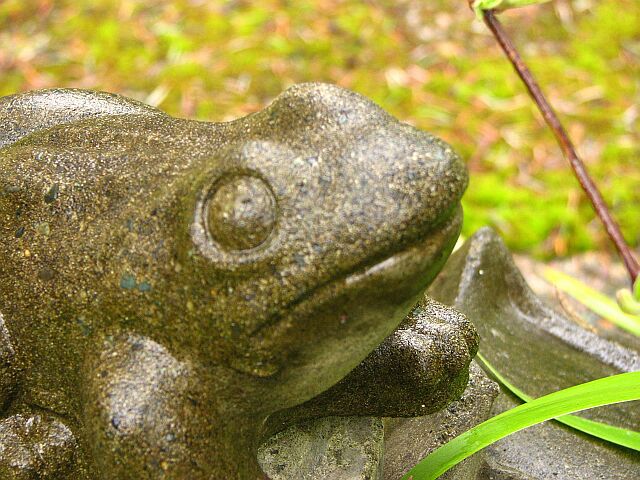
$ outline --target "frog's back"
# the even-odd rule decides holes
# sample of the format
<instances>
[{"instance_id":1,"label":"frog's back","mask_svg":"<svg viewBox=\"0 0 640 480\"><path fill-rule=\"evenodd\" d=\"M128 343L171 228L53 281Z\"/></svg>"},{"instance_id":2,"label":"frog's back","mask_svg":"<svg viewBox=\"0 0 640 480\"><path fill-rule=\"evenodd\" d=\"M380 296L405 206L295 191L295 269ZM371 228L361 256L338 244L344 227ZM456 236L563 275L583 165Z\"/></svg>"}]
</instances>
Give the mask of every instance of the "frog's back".
<instances>
[{"instance_id":1,"label":"frog's back","mask_svg":"<svg viewBox=\"0 0 640 480\"><path fill-rule=\"evenodd\" d=\"M114 299L127 284L122 278L130 264L145 263L141 251L151 244L162 244L154 216L154 199L163 193L150 188L159 184L153 177L164 177L168 183L179 168L189 168L167 160L168 145L179 138L180 122L154 109L118 96L77 90L50 90L16 95L0 99L0 267L0 310L5 328L14 344L21 370L28 371L36 393L39 382L59 391L60 405L49 404L56 395L46 394L46 403L35 398L29 402L53 409L73 404L73 386L88 337L105 328L96 314L107 303L120 307ZM159 258L167 253L159 249L155 253ZM131 244L139 240L138 252Z\"/></svg>"},{"instance_id":2,"label":"frog's back","mask_svg":"<svg viewBox=\"0 0 640 480\"><path fill-rule=\"evenodd\" d=\"M95 249L102 239L88 238L85 233L91 223L104 223L101 219L106 215L117 215L119 209L134 193L130 182L118 181L123 177L139 177L135 194L140 194L147 184L140 174L146 170L122 147L128 144L122 137L137 134L129 129L116 129L119 119L130 119L131 115L152 120L169 118L157 110L114 95L76 90L46 90L0 98L0 219L0 234L4 240L0 245L0 270L5 281L3 287L4 296L18 297L23 294L36 296L38 281L53 280L54 272L63 270L61 266L78 260L78 254L86 248L85 254ZM7 315L11 307L8 301L3 301L0 307ZM30 279L33 289L23 284L25 278ZM22 288L14 288L17 281Z\"/></svg>"},{"instance_id":3,"label":"frog's back","mask_svg":"<svg viewBox=\"0 0 640 480\"><path fill-rule=\"evenodd\" d=\"M217 135L215 125L174 119L155 109L117 95L79 90L66 89L38 91L0 98L0 219L0 233L5 240L0 245L0 269L6 278L25 271L24 259L43 260L44 250L52 252L46 262L62 265L79 260L79 254L85 248L85 254L98 255L101 244L114 242L113 231L109 226L126 222L127 210L136 210L138 216L149 214L154 210L154 199L181 173L192 166L189 160L207 155L206 147L177 161L173 151L193 149L194 140ZM33 272L40 277L51 276L46 272Z\"/></svg>"}]
</instances>

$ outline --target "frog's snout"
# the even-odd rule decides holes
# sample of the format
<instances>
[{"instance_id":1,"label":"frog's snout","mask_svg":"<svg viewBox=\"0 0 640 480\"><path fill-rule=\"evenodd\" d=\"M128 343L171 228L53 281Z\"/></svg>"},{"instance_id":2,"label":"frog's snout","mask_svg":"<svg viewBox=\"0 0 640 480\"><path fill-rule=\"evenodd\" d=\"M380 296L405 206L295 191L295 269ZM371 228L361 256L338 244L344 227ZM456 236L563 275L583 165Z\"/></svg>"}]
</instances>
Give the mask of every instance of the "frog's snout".
<instances>
[{"instance_id":1,"label":"frog's snout","mask_svg":"<svg viewBox=\"0 0 640 480\"><path fill-rule=\"evenodd\" d=\"M396 236L401 233L416 240L456 209L469 180L465 164L447 143L432 135L397 120L365 97L333 85L319 84L302 84L290 88L277 99L270 109L280 111L286 108L288 121L308 137L311 126L317 131L312 138L319 138L326 144L328 135L333 145L324 156L329 158L331 173L323 173L333 181L333 193L337 203L335 213L356 229L366 232L377 231L379 237Z\"/></svg>"},{"instance_id":2,"label":"frog's snout","mask_svg":"<svg viewBox=\"0 0 640 480\"><path fill-rule=\"evenodd\" d=\"M390 211L388 218L398 222L397 226L410 230L429 231L445 217L449 216L458 205L468 181L466 166L449 145L427 133L403 124L397 124L388 132L372 139L369 152L372 164L370 169L378 169L377 182L384 187L388 202L387 207Z\"/></svg>"}]
</instances>

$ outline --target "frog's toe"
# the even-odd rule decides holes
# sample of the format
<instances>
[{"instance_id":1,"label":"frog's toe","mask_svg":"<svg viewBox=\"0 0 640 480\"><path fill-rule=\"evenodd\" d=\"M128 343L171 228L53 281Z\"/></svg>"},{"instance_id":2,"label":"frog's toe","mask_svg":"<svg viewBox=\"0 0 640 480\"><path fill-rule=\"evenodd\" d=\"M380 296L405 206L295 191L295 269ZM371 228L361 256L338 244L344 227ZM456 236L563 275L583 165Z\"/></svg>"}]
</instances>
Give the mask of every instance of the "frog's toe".
<instances>
[{"instance_id":1,"label":"frog's toe","mask_svg":"<svg viewBox=\"0 0 640 480\"><path fill-rule=\"evenodd\" d=\"M462 394L467 383L469 365L478 348L478 337L474 327L460 312L425 297L391 336L386 339L351 375L361 383L365 378L370 383L368 401L373 410L388 416L408 416L425 415L439 410Z\"/></svg>"},{"instance_id":2,"label":"frog's toe","mask_svg":"<svg viewBox=\"0 0 640 480\"><path fill-rule=\"evenodd\" d=\"M395 402L390 399L389 405L399 405L397 412L388 412L389 416L409 416L429 414L440 409L460 396L465 389L468 379L469 364L477 352L479 337L474 327L463 314L452 308L441 304L426 296L400 326L374 353L379 359L379 369L394 380L389 394L397 398Z\"/></svg>"},{"instance_id":3,"label":"frog's toe","mask_svg":"<svg viewBox=\"0 0 640 480\"><path fill-rule=\"evenodd\" d=\"M400 328L407 327L414 331L435 338L442 350L446 352L446 341L453 337L458 341L464 341L468 353L472 358L477 353L479 342L479 337L475 328L465 315L453 308L438 302L426 296L407 318ZM451 353L455 353L455 347L451 349ZM457 368L454 361L453 368Z\"/></svg>"},{"instance_id":4,"label":"frog's toe","mask_svg":"<svg viewBox=\"0 0 640 480\"><path fill-rule=\"evenodd\" d=\"M0 421L0 478L8 480L29 480L36 479L49 480L65 478L72 466L74 460L76 448L76 440L70 429L64 424L50 416L41 414L27 415L17 414Z\"/></svg>"}]
</instances>

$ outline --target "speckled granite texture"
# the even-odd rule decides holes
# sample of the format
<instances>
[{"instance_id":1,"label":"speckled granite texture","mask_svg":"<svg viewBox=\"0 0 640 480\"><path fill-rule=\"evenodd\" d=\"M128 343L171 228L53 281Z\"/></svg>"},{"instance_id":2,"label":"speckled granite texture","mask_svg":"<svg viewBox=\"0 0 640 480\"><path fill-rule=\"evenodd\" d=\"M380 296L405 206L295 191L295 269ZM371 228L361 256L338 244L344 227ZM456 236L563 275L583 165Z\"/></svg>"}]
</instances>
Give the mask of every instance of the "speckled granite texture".
<instances>
[{"instance_id":1,"label":"speckled granite texture","mask_svg":"<svg viewBox=\"0 0 640 480\"><path fill-rule=\"evenodd\" d=\"M478 340L473 328L460 313L432 302L400 324L445 262L458 236L461 219L459 201L468 181L464 164L445 142L396 120L362 96L331 85L306 84L291 87L263 111L228 123L209 123L173 118L145 105L114 95L76 90L36 91L0 99L0 369L0 430L9 432L0 439L0 470L6 478L83 479L255 479L262 475L256 456L259 443L295 421L331 415L416 415L435 411L462 393ZM419 358L438 359L420 365Z\"/></svg>"}]
</instances>

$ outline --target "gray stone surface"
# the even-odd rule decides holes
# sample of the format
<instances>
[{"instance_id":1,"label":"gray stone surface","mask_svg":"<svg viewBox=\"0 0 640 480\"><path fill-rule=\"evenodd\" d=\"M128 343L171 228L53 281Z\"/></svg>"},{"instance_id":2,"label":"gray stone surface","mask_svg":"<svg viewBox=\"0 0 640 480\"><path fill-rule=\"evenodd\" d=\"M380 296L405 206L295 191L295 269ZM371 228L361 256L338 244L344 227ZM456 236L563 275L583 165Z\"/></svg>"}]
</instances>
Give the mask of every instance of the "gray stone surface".
<instances>
[{"instance_id":1,"label":"gray stone surface","mask_svg":"<svg viewBox=\"0 0 640 480\"><path fill-rule=\"evenodd\" d=\"M523 480L550 480L554 479L565 480L583 479L596 480L637 480L640 476L640 454L631 450L616 447L606 442L597 440L555 422L547 422L521 431L488 447L486 454L486 465L483 473L487 478ZM492 416L521 404L510 396L503 393L496 401Z\"/></svg>"},{"instance_id":2,"label":"gray stone surface","mask_svg":"<svg viewBox=\"0 0 640 480\"><path fill-rule=\"evenodd\" d=\"M273 480L376 480L381 479L383 451L383 419L371 417L328 417L314 420L290 427L286 430L277 434L259 448L258 459L266 474Z\"/></svg>"},{"instance_id":3,"label":"gray stone surface","mask_svg":"<svg viewBox=\"0 0 640 480\"><path fill-rule=\"evenodd\" d=\"M568 319L603 338L613 341L633 350L638 350L640 341L635 335L615 326L609 321L591 310L579 301L568 294L557 288L544 277L544 270L549 266L575 278L581 281L595 290L604 294L613 299L619 289L629 289L629 278L627 270L614 252L586 252L569 258L558 259L543 263L521 255L514 255L514 261L533 291L544 303L553 308ZM640 258L640 249L636 249L636 258Z\"/></svg>"},{"instance_id":4,"label":"gray stone surface","mask_svg":"<svg viewBox=\"0 0 640 480\"><path fill-rule=\"evenodd\" d=\"M488 418L494 400L499 391L497 385L487 377L477 364L472 362L468 387L461 398L440 411L430 415L411 418L384 418L384 435L382 419L371 417L328 417L293 426L273 437L259 449L258 459L271 480L320 479L345 480L397 480L429 453L456 436ZM476 478L482 465L483 452L479 452L441 477L452 480Z\"/></svg>"},{"instance_id":5,"label":"gray stone surface","mask_svg":"<svg viewBox=\"0 0 640 480\"><path fill-rule=\"evenodd\" d=\"M640 370L640 355L636 349L626 348L581 328L545 305L532 293L514 264L504 244L492 230L482 228L454 255L428 293L440 301L458 308L475 323L481 338L481 353L509 380L528 394L536 397L576 384L617 373ZM514 434L489 448L485 472L486 478L507 479L574 479L578 478L637 479L640 472L640 454L607 444L552 422ZM582 413L585 417L638 431L640 427L640 409L637 401L590 410ZM505 396L496 405L495 414L517 403Z\"/></svg>"},{"instance_id":6,"label":"gray stone surface","mask_svg":"<svg viewBox=\"0 0 640 480\"><path fill-rule=\"evenodd\" d=\"M497 384L488 378L479 366L474 361L471 366L469 384L462 397L443 410L428 416L412 418L385 418L384 453L384 480L397 480L429 453L458 435L489 418L492 405L499 392ZM475 479L481 469L484 452L479 452L442 475L442 479Z\"/></svg>"}]
</instances>

